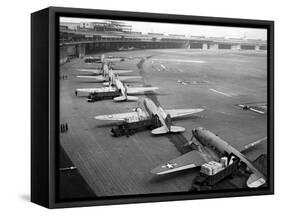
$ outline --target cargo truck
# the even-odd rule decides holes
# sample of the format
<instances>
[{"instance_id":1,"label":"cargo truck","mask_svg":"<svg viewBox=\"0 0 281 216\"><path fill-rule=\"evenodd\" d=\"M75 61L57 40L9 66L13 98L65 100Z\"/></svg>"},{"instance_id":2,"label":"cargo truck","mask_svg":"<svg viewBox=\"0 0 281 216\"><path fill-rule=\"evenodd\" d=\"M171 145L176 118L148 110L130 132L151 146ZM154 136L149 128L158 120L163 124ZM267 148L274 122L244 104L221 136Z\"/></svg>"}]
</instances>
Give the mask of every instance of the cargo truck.
<instances>
[{"instance_id":1,"label":"cargo truck","mask_svg":"<svg viewBox=\"0 0 281 216\"><path fill-rule=\"evenodd\" d=\"M233 156L228 160L227 156L220 159L220 162L213 161L206 163L201 166L200 174L193 180L193 182L191 190L195 190L199 191L206 190L211 190L213 187L215 185L224 179L228 177L236 175L239 168L239 165L240 161L237 157Z\"/></svg>"},{"instance_id":2,"label":"cargo truck","mask_svg":"<svg viewBox=\"0 0 281 216\"><path fill-rule=\"evenodd\" d=\"M150 119L140 120L142 121L128 122L123 122L116 126L111 129L111 133L113 137L127 136L127 137L139 131L144 131L142 130L150 129L151 130L161 126L161 123L157 117L158 116L155 116Z\"/></svg>"},{"instance_id":3,"label":"cargo truck","mask_svg":"<svg viewBox=\"0 0 281 216\"><path fill-rule=\"evenodd\" d=\"M113 98L121 96L121 94L119 90L115 90L117 91L102 92L98 92L90 93L88 97L88 102L93 102L101 100L113 99Z\"/></svg>"}]
</instances>

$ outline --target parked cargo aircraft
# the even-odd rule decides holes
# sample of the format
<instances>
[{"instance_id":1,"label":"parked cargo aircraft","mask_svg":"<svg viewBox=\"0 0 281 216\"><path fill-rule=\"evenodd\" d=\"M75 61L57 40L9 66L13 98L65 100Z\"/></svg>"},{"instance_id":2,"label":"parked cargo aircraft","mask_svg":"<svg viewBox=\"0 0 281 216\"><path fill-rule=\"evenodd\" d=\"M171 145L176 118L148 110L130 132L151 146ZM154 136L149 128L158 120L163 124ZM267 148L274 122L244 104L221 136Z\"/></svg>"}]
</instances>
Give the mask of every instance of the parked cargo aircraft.
<instances>
[{"instance_id":1,"label":"parked cargo aircraft","mask_svg":"<svg viewBox=\"0 0 281 216\"><path fill-rule=\"evenodd\" d=\"M159 134L163 134L171 132L174 133L181 132L185 131L185 128L178 126L173 126L171 120L178 117L182 117L197 113L202 111L204 110L200 108L194 109L171 109L165 110L161 107L156 105L153 101L147 98L144 100L144 104L145 110L138 108L133 112L116 114L104 115L96 116L95 119L102 120L107 120L131 122L135 122L144 120L151 119L154 117L158 118L161 123L162 126L152 130L151 132L156 135Z\"/></svg>"},{"instance_id":2,"label":"parked cargo aircraft","mask_svg":"<svg viewBox=\"0 0 281 216\"><path fill-rule=\"evenodd\" d=\"M124 85L119 79L118 77L114 82L115 82L115 86L111 85L109 87L91 88L87 88L77 89L75 90L75 94L78 95L78 93L87 93L88 95L92 93L103 93L104 96L106 96L106 93L112 94L110 93L115 92L119 92L120 94L120 96L114 97L113 100L117 102L126 101L137 101L138 99L138 97L132 96L128 96L131 94L139 94L144 93L148 91L154 91L160 88L156 87L132 87Z\"/></svg>"},{"instance_id":3,"label":"parked cargo aircraft","mask_svg":"<svg viewBox=\"0 0 281 216\"><path fill-rule=\"evenodd\" d=\"M265 111L260 110L248 105L244 105L240 104L238 106L245 110L250 110L257 113L261 114L265 114Z\"/></svg>"},{"instance_id":4,"label":"parked cargo aircraft","mask_svg":"<svg viewBox=\"0 0 281 216\"><path fill-rule=\"evenodd\" d=\"M207 130L201 127L192 129L192 134L200 144L195 145L194 150L191 151L181 156L155 168L151 172L157 175L162 175L192 168L200 166L207 162L214 161L218 160L220 156L233 155L240 159L240 161L247 165L248 168L252 173L247 181L247 186L252 188L262 186L266 181L265 176L247 159L243 153L243 151L247 150L255 146L263 141L267 139L267 137L263 138L259 140L244 146L240 149L236 149L223 140L218 136ZM210 149L212 150L210 153Z\"/></svg>"},{"instance_id":5,"label":"parked cargo aircraft","mask_svg":"<svg viewBox=\"0 0 281 216\"><path fill-rule=\"evenodd\" d=\"M84 61L86 62L84 63L97 63L112 62L116 62L125 61L125 58L124 57L120 57L110 56L105 57L105 55L101 55L101 56L90 57L86 57Z\"/></svg>"},{"instance_id":6,"label":"parked cargo aircraft","mask_svg":"<svg viewBox=\"0 0 281 216\"><path fill-rule=\"evenodd\" d=\"M113 72L111 68L109 71L107 67L106 69L102 75L96 76L77 76L77 78L87 79L91 79L100 82L105 82L104 85L114 85L115 83L116 75L117 75L121 72L117 73ZM121 76L120 75L119 80L123 81L133 79L139 79L143 77L139 76ZM125 72L128 73L128 71Z\"/></svg>"},{"instance_id":7,"label":"parked cargo aircraft","mask_svg":"<svg viewBox=\"0 0 281 216\"><path fill-rule=\"evenodd\" d=\"M85 72L89 72L93 74L94 75L102 75L104 76L108 74L110 70L115 74L116 74L132 73L134 71L132 70L127 70L123 69L119 70L113 69L109 69L109 65L107 63L103 63L100 69L96 69L86 68L77 69L77 71ZM81 77L80 75L79 77Z\"/></svg>"}]
</instances>

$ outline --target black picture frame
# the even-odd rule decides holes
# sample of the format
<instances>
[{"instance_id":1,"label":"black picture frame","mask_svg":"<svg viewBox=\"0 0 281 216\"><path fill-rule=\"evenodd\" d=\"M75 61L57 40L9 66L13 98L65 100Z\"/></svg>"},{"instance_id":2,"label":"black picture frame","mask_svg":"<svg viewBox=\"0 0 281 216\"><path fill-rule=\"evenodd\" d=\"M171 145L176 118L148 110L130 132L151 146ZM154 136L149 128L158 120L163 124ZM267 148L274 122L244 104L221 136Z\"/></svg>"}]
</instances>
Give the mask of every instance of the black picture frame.
<instances>
[{"instance_id":1,"label":"black picture frame","mask_svg":"<svg viewBox=\"0 0 281 216\"><path fill-rule=\"evenodd\" d=\"M260 195L274 194L274 21L238 19L194 16L131 12L72 8L50 7L36 12L31 15L31 201L40 205L50 208L56 208L86 206L134 203L154 202L178 200L185 200L228 197ZM58 150L57 142L59 138L59 133L57 129L59 125L59 72L59 47L58 43L59 29L59 17L66 17L89 18L98 18L102 19L159 22L190 24L259 28L267 28L267 40L268 102L268 187L251 190L220 191L216 192L188 193L185 192L177 193L123 196L109 197L89 200L85 199L70 200L64 201L58 200L56 196L57 182L58 181L56 171L58 160L57 154Z\"/></svg>"}]
</instances>

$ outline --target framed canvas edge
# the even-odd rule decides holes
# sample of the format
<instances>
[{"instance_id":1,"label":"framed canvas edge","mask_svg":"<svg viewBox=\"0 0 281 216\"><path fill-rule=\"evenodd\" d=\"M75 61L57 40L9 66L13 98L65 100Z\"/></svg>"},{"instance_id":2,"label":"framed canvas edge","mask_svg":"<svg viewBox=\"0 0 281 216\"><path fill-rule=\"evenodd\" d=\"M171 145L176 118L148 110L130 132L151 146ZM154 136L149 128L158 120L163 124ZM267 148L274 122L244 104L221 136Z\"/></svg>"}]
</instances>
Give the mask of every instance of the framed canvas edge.
<instances>
[{"instance_id":1,"label":"framed canvas edge","mask_svg":"<svg viewBox=\"0 0 281 216\"><path fill-rule=\"evenodd\" d=\"M49 41L50 39L49 47L50 55L49 84L50 92L49 105L50 109L49 118L49 132L50 137L49 149L50 153L49 160L49 208L62 208L71 207L94 206L103 205L124 204L171 201L202 199L219 198L224 198L245 196L270 195L274 194L274 21L264 20L257 20L230 18L205 17L199 16L177 15L167 14L147 13L119 11L73 8L53 7L49 7ZM207 194L179 194L151 195L146 196L140 195L132 197L127 197L125 196L121 198L117 197L103 198L99 200L88 200L61 202L57 202L55 195L56 184L55 161L56 147L55 136L56 114L55 110L56 104L59 100L56 94L57 81L55 74L58 64L56 57L58 54L56 47L56 36L58 29L56 29L56 17L65 14L84 17L85 16L109 16L113 19L118 19L118 17L123 17L131 20L132 19L140 18L149 21L153 20L159 22L167 22L171 21L183 23L186 22L203 23L204 25L208 25L237 26L246 26L244 25L254 26L257 28L267 28L268 30L268 72L268 104L269 108L268 117L268 127L269 143L268 147L270 152L269 159L269 187L262 190L240 191L226 192L214 192Z\"/></svg>"}]
</instances>

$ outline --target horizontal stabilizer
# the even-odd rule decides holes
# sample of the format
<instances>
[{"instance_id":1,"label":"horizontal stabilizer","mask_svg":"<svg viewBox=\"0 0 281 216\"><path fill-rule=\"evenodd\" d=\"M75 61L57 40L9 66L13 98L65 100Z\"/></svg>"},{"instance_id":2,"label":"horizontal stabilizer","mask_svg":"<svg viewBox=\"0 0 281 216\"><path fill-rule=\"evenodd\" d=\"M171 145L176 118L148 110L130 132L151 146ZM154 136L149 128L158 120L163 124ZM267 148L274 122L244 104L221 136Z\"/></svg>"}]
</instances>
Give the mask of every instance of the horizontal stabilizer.
<instances>
[{"instance_id":1,"label":"horizontal stabilizer","mask_svg":"<svg viewBox=\"0 0 281 216\"><path fill-rule=\"evenodd\" d=\"M166 126L162 126L162 127L157 128L151 131L153 135L154 134L156 135L168 133L169 131L167 127Z\"/></svg>"},{"instance_id":2,"label":"horizontal stabilizer","mask_svg":"<svg viewBox=\"0 0 281 216\"><path fill-rule=\"evenodd\" d=\"M185 128L178 126L170 126L170 131L166 126L162 126L162 127L157 128L153 130L152 129L152 134L158 135L163 134L170 132L175 133L184 132L185 130Z\"/></svg>"},{"instance_id":3,"label":"horizontal stabilizer","mask_svg":"<svg viewBox=\"0 0 281 216\"><path fill-rule=\"evenodd\" d=\"M114 101L118 102L125 101L137 101L138 99L138 97L128 96L127 97L123 96L118 96L120 97L116 97L115 96Z\"/></svg>"},{"instance_id":4,"label":"horizontal stabilizer","mask_svg":"<svg viewBox=\"0 0 281 216\"><path fill-rule=\"evenodd\" d=\"M256 188L261 186L266 183L266 181L264 177L262 176L256 175L258 174L252 173L254 174L251 174L247 181L247 186L250 188Z\"/></svg>"},{"instance_id":5,"label":"horizontal stabilizer","mask_svg":"<svg viewBox=\"0 0 281 216\"><path fill-rule=\"evenodd\" d=\"M177 133L186 131L185 130L185 128L178 126L171 126L170 128L170 132Z\"/></svg>"}]
</instances>

